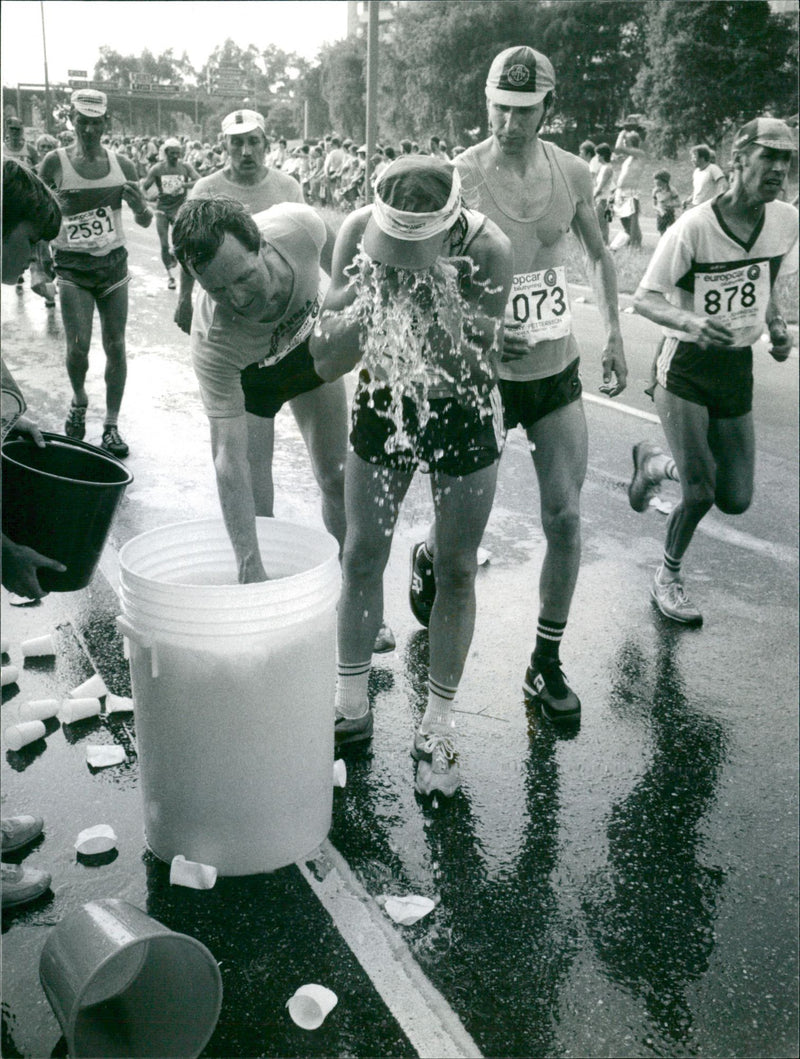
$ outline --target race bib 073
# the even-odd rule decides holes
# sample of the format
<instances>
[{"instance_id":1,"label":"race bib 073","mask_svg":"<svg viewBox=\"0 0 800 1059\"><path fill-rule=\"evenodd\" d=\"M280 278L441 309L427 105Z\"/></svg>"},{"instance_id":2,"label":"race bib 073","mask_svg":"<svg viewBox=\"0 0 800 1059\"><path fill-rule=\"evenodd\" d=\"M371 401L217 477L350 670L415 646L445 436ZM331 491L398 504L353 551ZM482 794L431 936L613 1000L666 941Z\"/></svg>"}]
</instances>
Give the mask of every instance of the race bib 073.
<instances>
[{"instance_id":1,"label":"race bib 073","mask_svg":"<svg viewBox=\"0 0 800 1059\"><path fill-rule=\"evenodd\" d=\"M94 209L64 218L69 248L80 251L100 249L114 241L116 233L114 213L110 206L100 206Z\"/></svg>"},{"instance_id":2,"label":"race bib 073","mask_svg":"<svg viewBox=\"0 0 800 1059\"><path fill-rule=\"evenodd\" d=\"M565 271L563 265L534 272L515 275L505 315L506 326L514 327L515 333L525 335L531 344L563 338L569 335L571 328L571 317Z\"/></svg>"},{"instance_id":3,"label":"race bib 073","mask_svg":"<svg viewBox=\"0 0 800 1059\"><path fill-rule=\"evenodd\" d=\"M723 271L700 271L695 273L694 294L694 310L699 315L708 317L734 331L742 331L761 325L765 318L771 289L769 263L765 261L748 263Z\"/></svg>"}]
</instances>

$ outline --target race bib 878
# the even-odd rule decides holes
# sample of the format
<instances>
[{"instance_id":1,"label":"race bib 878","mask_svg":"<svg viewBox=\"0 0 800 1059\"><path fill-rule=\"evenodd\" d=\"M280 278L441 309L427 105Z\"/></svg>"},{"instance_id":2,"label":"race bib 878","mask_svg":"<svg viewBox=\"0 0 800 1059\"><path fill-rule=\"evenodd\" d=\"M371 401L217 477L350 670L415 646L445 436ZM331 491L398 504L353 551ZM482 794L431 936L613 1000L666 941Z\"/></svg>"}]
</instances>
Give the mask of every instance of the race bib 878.
<instances>
[{"instance_id":1,"label":"race bib 878","mask_svg":"<svg viewBox=\"0 0 800 1059\"><path fill-rule=\"evenodd\" d=\"M750 262L724 271L697 271L694 277L694 311L699 315L708 317L734 331L747 330L761 325L765 318L771 288L769 262Z\"/></svg>"},{"instance_id":2,"label":"race bib 878","mask_svg":"<svg viewBox=\"0 0 800 1059\"><path fill-rule=\"evenodd\" d=\"M564 265L535 272L514 275L513 281L505 316L506 326L514 327L515 333L524 335L531 344L567 337L571 330L571 317Z\"/></svg>"}]
</instances>

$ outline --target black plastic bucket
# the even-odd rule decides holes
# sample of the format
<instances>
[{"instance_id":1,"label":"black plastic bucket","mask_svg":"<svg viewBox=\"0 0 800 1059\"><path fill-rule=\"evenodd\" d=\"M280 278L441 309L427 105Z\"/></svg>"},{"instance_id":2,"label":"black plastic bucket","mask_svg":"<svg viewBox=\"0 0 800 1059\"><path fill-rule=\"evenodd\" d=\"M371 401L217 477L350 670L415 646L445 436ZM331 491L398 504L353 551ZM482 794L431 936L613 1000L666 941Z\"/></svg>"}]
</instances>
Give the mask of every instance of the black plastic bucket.
<instances>
[{"instance_id":1,"label":"black plastic bucket","mask_svg":"<svg viewBox=\"0 0 800 1059\"><path fill-rule=\"evenodd\" d=\"M121 462L100 448L61 435L43 433L46 444L43 450L28 440L16 439L5 443L2 455L3 497L2 530L15 543L29 546L44 556L58 560L68 568L64 573L42 568L38 571L39 582L45 591L73 591L88 586L95 571L116 511L125 489L133 480L133 476Z\"/></svg>"}]
</instances>

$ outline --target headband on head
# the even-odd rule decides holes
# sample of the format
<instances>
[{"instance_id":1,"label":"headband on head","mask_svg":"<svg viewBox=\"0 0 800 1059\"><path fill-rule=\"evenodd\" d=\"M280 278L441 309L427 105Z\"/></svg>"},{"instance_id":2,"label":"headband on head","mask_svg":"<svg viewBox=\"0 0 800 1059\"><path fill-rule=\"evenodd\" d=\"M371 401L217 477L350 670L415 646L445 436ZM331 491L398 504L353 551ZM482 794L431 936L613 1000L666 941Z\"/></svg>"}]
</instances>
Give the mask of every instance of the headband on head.
<instances>
[{"instance_id":1,"label":"headband on head","mask_svg":"<svg viewBox=\"0 0 800 1059\"><path fill-rule=\"evenodd\" d=\"M444 207L436 211L423 213L399 210L389 205L380 197L380 180L374 197L372 217L377 225L387 236L407 241L422 241L444 232L452 226L459 214L461 207L461 183L458 171L453 168L450 194Z\"/></svg>"}]
</instances>

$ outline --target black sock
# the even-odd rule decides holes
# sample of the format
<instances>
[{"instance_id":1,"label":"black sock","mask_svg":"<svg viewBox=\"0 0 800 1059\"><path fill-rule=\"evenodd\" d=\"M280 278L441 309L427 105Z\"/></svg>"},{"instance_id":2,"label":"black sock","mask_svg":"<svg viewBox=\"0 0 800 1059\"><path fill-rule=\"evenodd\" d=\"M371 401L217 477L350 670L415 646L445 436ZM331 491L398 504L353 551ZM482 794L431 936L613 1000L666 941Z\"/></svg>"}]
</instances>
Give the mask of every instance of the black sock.
<instances>
[{"instance_id":1,"label":"black sock","mask_svg":"<svg viewBox=\"0 0 800 1059\"><path fill-rule=\"evenodd\" d=\"M558 661L559 657L559 648L566 626L566 622L557 622L541 618L538 620L536 641L532 659L537 658L541 659L546 658Z\"/></svg>"}]
</instances>

